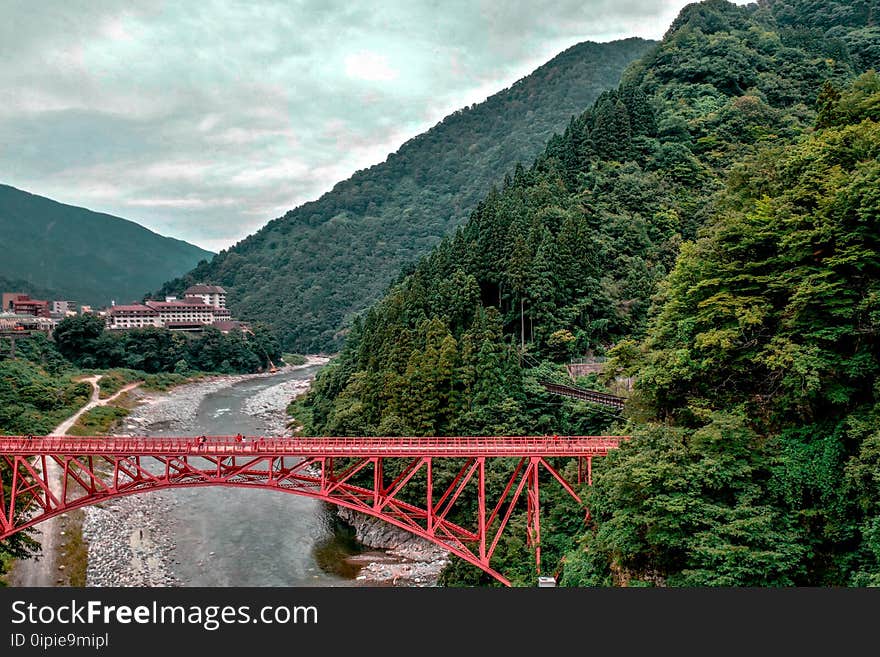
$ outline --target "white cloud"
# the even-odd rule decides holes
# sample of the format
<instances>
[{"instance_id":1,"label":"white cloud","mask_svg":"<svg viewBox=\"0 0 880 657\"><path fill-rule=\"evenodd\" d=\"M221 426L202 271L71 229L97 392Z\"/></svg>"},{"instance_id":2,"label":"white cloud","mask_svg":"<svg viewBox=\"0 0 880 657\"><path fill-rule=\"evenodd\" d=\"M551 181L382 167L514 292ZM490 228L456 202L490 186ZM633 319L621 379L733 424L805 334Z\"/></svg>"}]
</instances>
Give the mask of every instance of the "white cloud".
<instances>
[{"instance_id":1,"label":"white cloud","mask_svg":"<svg viewBox=\"0 0 880 657\"><path fill-rule=\"evenodd\" d=\"M399 76L399 71L391 66L386 56L368 51L362 51L345 56L344 63L345 74L350 78L368 81L379 82L396 80Z\"/></svg>"},{"instance_id":2,"label":"white cloud","mask_svg":"<svg viewBox=\"0 0 880 657\"><path fill-rule=\"evenodd\" d=\"M152 163L142 168L136 165L137 175L143 179L148 179L153 181L184 180L196 182L203 180L212 166L207 162L185 161L168 161Z\"/></svg>"},{"instance_id":3,"label":"white cloud","mask_svg":"<svg viewBox=\"0 0 880 657\"><path fill-rule=\"evenodd\" d=\"M228 207L236 204L236 199L230 198L219 198L213 197L208 199L194 198L138 198L126 200L125 205L132 207L149 207L169 208L197 209L221 207Z\"/></svg>"},{"instance_id":4,"label":"white cloud","mask_svg":"<svg viewBox=\"0 0 880 657\"><path fill-rule=\"evenodd\" d=\"M382 0L368 5L340 0L273 0L158 3L153 0L90 0L86 2L4 2L0 34L0 181L65 202L129 218L157 231L215 249L232 244L292 206L315 198L355 171L386 159L387 154L449 113L510 85L568 46L587 39L602 40L632 36L660 37L686 0L428 0Z\"/></svg>"},{"instance_id":5,"label":"white cloud","mask_svg":"<svg viewBox=\"0 0 880 657\"><path fill-rule=\"evenodd\" d=\"M307 177L309 168L307 164L293 158L287 158L281 161L265 166L245 169L235 174L230 180L231 184L239 186L250 186L285 180L294 180Z\"/></svg>"}]
</instances>

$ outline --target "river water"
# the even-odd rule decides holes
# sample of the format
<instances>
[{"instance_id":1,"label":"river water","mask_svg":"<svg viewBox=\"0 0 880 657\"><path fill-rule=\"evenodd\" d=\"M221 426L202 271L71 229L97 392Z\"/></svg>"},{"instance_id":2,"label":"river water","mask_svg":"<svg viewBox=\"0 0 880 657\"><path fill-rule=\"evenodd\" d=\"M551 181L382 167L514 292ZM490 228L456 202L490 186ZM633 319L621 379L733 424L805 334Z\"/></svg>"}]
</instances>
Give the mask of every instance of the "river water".
<instances>
[{"instance_id":1,"label":"river water","mask_svg":"<svg viewBox=\"0 0 880 657\"><path fill-rule=\"evenodd\" d=\"M184 586L350 586L357 571L345 558L358 552L358 546L348 531L338 522L328 506L319 501L287 493L219 487L170 489L156 494L174 502L169 511L175 575ZM311 367L265 377L243 380L206 395L198 406L194 420L188 432L173 428L152 430L153 435L198 435L267 435L272 433L271 423L262 417L245 413L243 408L249 400L270 388L291 380L307 380L313 378L318 368Z\"/></svg>"}]
</instances>

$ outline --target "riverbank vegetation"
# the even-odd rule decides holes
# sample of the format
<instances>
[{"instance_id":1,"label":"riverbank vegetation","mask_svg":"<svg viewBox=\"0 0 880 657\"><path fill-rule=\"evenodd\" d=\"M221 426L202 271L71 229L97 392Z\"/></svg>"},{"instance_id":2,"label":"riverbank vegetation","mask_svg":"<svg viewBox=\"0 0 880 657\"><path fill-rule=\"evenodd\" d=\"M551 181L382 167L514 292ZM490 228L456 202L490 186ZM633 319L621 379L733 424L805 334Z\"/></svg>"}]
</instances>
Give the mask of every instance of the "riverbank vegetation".
<instances>
[{"instance_id":1,"label":"riverbank vegetation","mask_svg":"<svg viewBox=\"0 0 880 657\"><path fill-rule=\"evenodd\" d=\"M194 371L181 374L170 372L148 373L143 371L121 368L116 368L107 370L82 370L86 374L100 374L101 378L99 382L99 395L102 400L110 397L127 385L136 382L140 382L140 389L145 390L162 392L183 384L211 375L211 373Z\"/></svg>"},{"instance_id":2,"label":"riverbank vegetation","mask_svg":"<svg viewBox=\"0 0 880 657\"><path fill-rule=\"evenodd\" d=\"M519 167L481 202L463 227L397 280L384 298L355 322L339 357L319 374L311 393L294 407L307 432L318 435L629 434L633 439L597 467L595 489L584 491L594 515L589 525L561 492L543 488L542 553L546 567L568 585L845 585L875 583L880 575L877 407L880 253L877 199L880 86L872 69L880 65L880 44L869 3L771 1L745 7L711 0L685 8L659 46L625 72L620 87L604 94L528 167ZM624 418L547 395L539 381L563 377L565 361L590 354L609 356L603 381L634 377L635 389ZM519 583L534 584L535 572L529 548L516 528L505 535L493 564ZM444 572L444 584L487 583L483 574L457 560ZM496 472L487 485L501 485Z\"/></svg>"},{"instance_id":3,"label":"riverbank vegetation","mask_svg":"<svg viewBox=\"0 0 880 657\"><path fill-rule=\"evenodd\" d=\"M201 371L225 374L250 373L268 369L271 361L280 360L281 352L278 342L268 330L257 326L247 333L235 330L225 334L213 327L207 327L198 335L180 333L161 328L149 328L114 331L106 329L103 318L87 314L63 319L54 332L54 340L58 350L67 360L81 368L96 369L124 368L142 371L149 374L164 373L184 374Z\"/></svg>"},{"instance_id":4,"label":"riverbank vegetation","mask_svg":"<svg viewBox=\"0 0 880 657\"><path fill-rule=\"evenodd\" d=\"M119 405L105 405L95 407L83 414L71 428L68 432L68 435L79 436L97 436L107 434L113 426L129 414L129 410L123 406Z\"/></svg>"},{"instance_id":5,"label":"riverbank vegetation","mask_svg":"<svg viewBox=\"0 0 880 657\"><path fill-rule=\"evenodd\" d=\"M280 349L272 336L258 327L246 335L236 332L225 334L208 328L201 337L184 336L160 329L150 329L112 332L105 330L103 320L93 314L64 319L59 323L52 340L39 333L16 341L16 358L11 358L11 346L8 339L0 338L0 435L45 435L88 402L92 393L91 384L81 380L87 374L102 374L98 395L105 399L133 381L142 381L142 388L160 391L204 375L246 373L267 369L269 361L280 358ZM71 435L100 435L108 433L128 412L123 403L93 408L83 415L70 431ZM0 543L0 576L12 560L31 557L40 547L24 531ZM8 466L0 463L0 484L8 490L11 480Z\"/></svg>"},{"instance_id":6,"label":"riverbank vegetation","mask_svg":"<svg viewBox=\"0 0 880 657\"><path fill-rule=\"evenodd\" d=\"M92 389L88 383L73 381L76 371L70 370L53 373L25 359L0 361L0 434L29 434L40 435L49 433L58 424L84 405L90 397Z\"/></svg>"},{"instance_id":7,"label":"riverbank vegetation","mask_svg":"<svg viewBox=\"0 0 880 657\"><path fill-rule=\"evenodd\" d=\"M300 354L292 353L283 353L282 360L288 365L295 366L299 366L304 365L309 361L306 357Z\"/></svg>"},{"instance_id":8,"label":"riverbank vegetation","mask_svg":"<svg viewBox=\"0 0 880 657\"><path fill-rule=\"evenodd\" d=\"M0 359L0 434L48 434L56 426L83 406L91 396L92 388L88 383L73 380L79 372L70 367L43 336L36 336L31 340L20 340L17 346L22 357L15 359ZM5 573L13 559L28 558L36 554L40 546L25 532L20 532L0 542L0 576ZM9 467L5 463L0 466L0 483L8 495L11 482Z\"/></svg>"}]
</instances>

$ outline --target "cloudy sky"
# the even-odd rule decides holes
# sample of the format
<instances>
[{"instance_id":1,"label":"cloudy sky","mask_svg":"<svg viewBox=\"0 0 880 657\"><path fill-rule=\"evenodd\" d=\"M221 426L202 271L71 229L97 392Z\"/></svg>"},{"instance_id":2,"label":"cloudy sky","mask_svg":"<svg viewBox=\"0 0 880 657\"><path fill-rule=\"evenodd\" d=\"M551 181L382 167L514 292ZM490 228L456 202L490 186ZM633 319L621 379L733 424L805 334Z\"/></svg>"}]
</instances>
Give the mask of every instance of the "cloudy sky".
<instances>
[{"instance_id":1,"label":"cloudy sky","mask_svg":"<svg viewBox=\"0 0 880 657\"><path fill-rule=\"evenodd\" d=\"M685 0L411 0L368 2L325 0L177 0L0 0L0 182L62 201L134 220L157 232L188 240L212 251L225 248L291 208L315 198L357 170L380 162L409 138L429 128L452 111L505 88L569 46L584 40L605 41L632 36L660 38Z\"/></svg>"}]
</instances>

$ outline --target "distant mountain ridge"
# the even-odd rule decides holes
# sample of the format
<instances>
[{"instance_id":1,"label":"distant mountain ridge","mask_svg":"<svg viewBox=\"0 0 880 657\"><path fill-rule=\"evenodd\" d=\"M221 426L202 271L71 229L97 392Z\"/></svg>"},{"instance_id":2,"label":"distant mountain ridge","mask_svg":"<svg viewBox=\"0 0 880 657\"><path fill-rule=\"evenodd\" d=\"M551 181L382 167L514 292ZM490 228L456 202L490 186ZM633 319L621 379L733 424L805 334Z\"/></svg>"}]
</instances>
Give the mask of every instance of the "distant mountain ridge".
<instances>
[{"instance_id":1,"label":"distant mountain ridge","mask_svg":"<svg viewBox=\"0 0 880 657\"><path fill-rule=\"evenodd\" d=\"M64 299L64 295L57 292L58 291L31 284L27 280L17 279L11 279L0 275L0 291L5 292L16 292L26 294L35 299L47 300Z\"/></svg>"},{"instance_id":2,"label":"distant mountain ridge","mask_svg":"<svg viewBox=\"0 0 880 657\"><path fill-rule=\"evenodd\" d=\"M431 129L409 141L384 162L355 174L315 201L296 208L183 277L165 284L161 293L178 293L192 282L207 281L223 285L229 292L229 303L236 316L266 322L276 330L287 348L305 351L332 349L339 344L341 330L354 315L379 297L404 264L413 262L461 224L488 190L512 171L517 162L529 162L540 152L551 135L564 130L572 117L586 109L603 91L616 85L624 68L652 47L653 42L635 38L603 44L586 42L571 47L518 82L478 104L455 112Z\"/></svg>"},{"instance_id":3,"label":"distant mountain ridge","mask_svg":"<svg viewBox=\"0 0 880 657\"><path fill-rule=\"evenodd\" d=\"M52 291L57 296L96 306L108 305L113 300L125 302L141 298L168 278L185 272L213 254L187 242L159 235L130 220L65 204L6 185L0 185L0 283L20 287L23 282L28 289L9 290L38 294Z\"/></svg>"}]
</instances>

